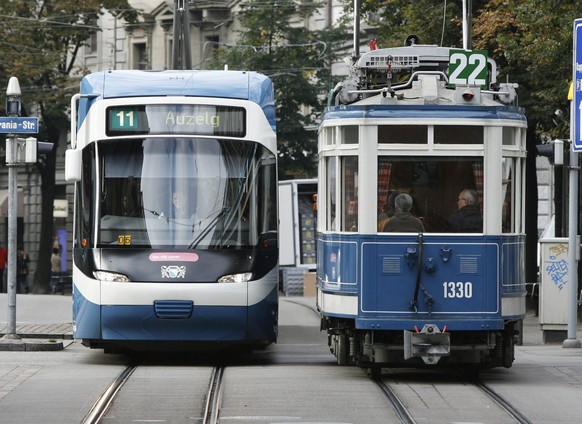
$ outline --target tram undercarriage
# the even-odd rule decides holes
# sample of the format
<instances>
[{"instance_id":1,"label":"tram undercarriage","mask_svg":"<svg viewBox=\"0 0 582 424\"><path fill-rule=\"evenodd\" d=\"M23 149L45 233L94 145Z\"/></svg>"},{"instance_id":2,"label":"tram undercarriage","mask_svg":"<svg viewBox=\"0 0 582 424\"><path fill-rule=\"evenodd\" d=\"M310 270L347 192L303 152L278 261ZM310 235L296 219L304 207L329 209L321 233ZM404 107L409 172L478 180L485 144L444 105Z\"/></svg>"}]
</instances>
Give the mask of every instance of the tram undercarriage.
<instances>
[{"instance_id":1,"label":"tram undercarriage","mask_svg":"<svg viewBox=\"0 0 582 424\"><path fill-rule=\"evenodd\" d=\"M468 366L479 369L485 369L497 367L511 367L514 359L517 321L507 321L503 330L491 331L463 331L422 333L422 330L412 332L397 330L384 331L372 330L356 330L352 321L324 319L322 323L322 329L326 329L328 334L328 343L331 353L336 357L338 365L356 365L363 368L386 367L453 366Z\"/></svg>"}]
</instances>

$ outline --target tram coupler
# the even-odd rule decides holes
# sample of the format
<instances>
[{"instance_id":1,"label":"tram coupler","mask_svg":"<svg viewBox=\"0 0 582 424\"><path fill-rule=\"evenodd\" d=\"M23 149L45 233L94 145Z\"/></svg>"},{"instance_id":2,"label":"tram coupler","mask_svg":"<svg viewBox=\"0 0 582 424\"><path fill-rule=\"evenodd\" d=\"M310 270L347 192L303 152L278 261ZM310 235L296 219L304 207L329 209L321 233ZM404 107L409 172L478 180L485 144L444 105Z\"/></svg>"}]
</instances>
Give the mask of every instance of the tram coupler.
<instances>
[{"instance_id":1,"label":"tram coupler","mask_svg":"<svg viewBox=\"0 0 582 424\"><path fill-rule=\"evenodd\" d=\"M442 332L435 324L425 324L421 331L410 331L404 330L404 356L405 360L415 357L421 357L425 364L432 365L437 364L441 357L450 355L450 333Z\"/></svg>"}]
</instances>

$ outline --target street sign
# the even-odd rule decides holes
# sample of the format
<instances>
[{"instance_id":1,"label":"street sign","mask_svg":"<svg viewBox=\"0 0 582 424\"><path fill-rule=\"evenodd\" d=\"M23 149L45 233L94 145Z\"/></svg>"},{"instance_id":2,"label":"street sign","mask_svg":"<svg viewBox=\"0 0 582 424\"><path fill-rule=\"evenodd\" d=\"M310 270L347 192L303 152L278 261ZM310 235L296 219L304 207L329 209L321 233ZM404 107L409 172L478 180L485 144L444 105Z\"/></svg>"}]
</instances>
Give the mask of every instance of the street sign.
<instances>
[{"instance_id":1,"label":"street sign","mask_svg":"<svg viewBox=\"0 0 582 424\"><path fill-rule=\"evenodd\" d=\"M574 21L573 36L574 45L573 56L573 77L574 87L572 108L573 108L573 122L571 123L573 130L572 151L582 151L582 75L582 19L577 19Z\"/></svg>"},{"instance_id":2,"label":"street sign","mask_svg":"<svg viewBox=\"0 0 582 424\"><path fill-rule=\"evenodd\" d=\"M9 133L13 134L30 133L38 133L38 117L0 117L0 133Z\"/></svg>"}]
</instances>

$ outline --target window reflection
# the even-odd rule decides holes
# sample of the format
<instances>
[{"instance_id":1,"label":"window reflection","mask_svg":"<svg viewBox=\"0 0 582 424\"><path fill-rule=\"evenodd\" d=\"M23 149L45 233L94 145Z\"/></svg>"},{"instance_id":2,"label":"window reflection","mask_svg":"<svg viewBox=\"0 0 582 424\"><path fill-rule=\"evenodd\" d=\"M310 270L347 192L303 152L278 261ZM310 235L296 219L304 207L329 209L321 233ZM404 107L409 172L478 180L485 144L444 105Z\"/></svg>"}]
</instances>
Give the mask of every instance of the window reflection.
<instances>
[{"instance_id":1,"label":"window reflection","mask_svg":"<svg viewBox=\"0 0 582 424\"><path fill-rule=\"evenodd\" d=\"M411 211L412 215L421 219L426 232L483 232L482 218L470 227L461 228L454 223L454 217L459 211L461 206L467 206L468 200L461 205L459 199L463 191L470 190L474 193L476 210L482 217L483 205L483 163L482 158L459 158L452 161L447 158L431 157L383 157L378 158L378 230L382 231L387 222L394 213L394 199L398 193L407 193L412 197L413 203Z\"/></svg>"},{"instance_id":2,"label":"window reflection","mask_svg":"<svg viewBox=\"0 0 582 424\"><path fill-rule=\"evenodd\" d=\"M349 157L342 157L342 203L343 207L342 214L342 225L340 230L353 232L358 230L358 156L351 156Z\"/></svg>"},{"instance_id":3,"label":"window reflection","mask_svg":"<svg viewBox=\"0 0 582 424\"><path fill-rule=\"evenodd\" d=\"M110 246L207 248L256 246L260 233L276 229L275 184L275 157L258 144L244 141L184 138L147 138L100 143L98 151L101 158L100 218L99 245Z\"/></svg>"}]
</instances>

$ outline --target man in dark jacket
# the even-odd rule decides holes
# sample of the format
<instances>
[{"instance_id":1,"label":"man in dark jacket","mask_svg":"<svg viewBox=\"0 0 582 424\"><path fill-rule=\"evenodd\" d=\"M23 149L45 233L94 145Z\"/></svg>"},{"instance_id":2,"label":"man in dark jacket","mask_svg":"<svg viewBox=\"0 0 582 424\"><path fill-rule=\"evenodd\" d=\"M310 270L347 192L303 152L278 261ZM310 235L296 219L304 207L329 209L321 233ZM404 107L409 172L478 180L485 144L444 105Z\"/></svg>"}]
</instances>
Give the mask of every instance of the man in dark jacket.
<instances>
[{"instance_id":1,"label":"man in dark jacket","mask_svg":"<svg viewBox=\"0 0 582 424\"><path fill-rule=\"evenodd\" d=\"M483 231L483 221L480 210L478 198L475 190L469 189L465 189L459 194L457 204L458 210L449 220L450 228L454 232L479 233Z\"/></svg>"},{"instance_id":2,"label":"man in dark jacket","mask_svg":"<svg viewBox=\"0 0 582 424\"><path fill-rule=\"evenodd\" d=\"M402 193L397 195L394 201L395 209L395 214L385 225L383 231L386 232L424 232L424 227L421 221L410 213L413 202L412 197L406 193Z\"/></svg>"}]
</instances>

